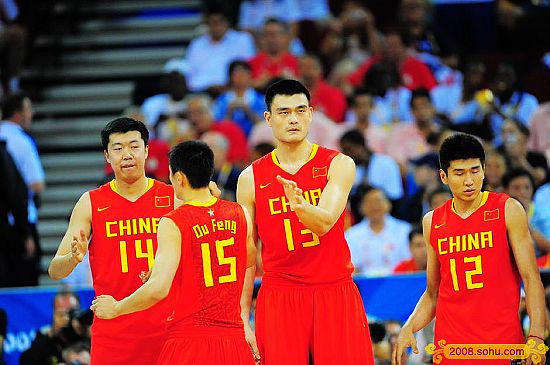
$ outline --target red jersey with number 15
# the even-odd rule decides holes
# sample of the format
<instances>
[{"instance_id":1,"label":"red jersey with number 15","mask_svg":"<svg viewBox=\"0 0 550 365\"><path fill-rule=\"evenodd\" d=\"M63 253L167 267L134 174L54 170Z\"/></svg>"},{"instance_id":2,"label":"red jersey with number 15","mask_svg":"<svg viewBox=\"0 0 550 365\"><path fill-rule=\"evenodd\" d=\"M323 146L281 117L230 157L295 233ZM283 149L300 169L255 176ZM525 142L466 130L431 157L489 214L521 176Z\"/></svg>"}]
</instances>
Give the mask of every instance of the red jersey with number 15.
<instances>
[{"instance_id":1,"label":"red jersey with number 15","mask_svg":"<svg viewBox=\"0 0 550 365\"><path fill-rule=\"evenodd\" d=\"M295 174L288 173L279 164L274 151L252 163L255 185L256 222L258 229L258 234L262 242L262 259L264 271L263 282L293 283L300 284L327 284L346 280L350 280L353 269L348 246L344 236L344 216L343 212L332 228L320 238L304 226L292 210L284 192L282 184L277 181L277 175L296 182L303 191L304 198L313 205L317 205L328 180L328 173L332 159L340 153L337 151L314 145L310 158Z\"/></svg>"},{"instance_id":2,"label":"red jersey with number 15","mask_svg":"<svg viewBox=\"0 0 550 365\"><path fill-rule=\"evenodd\" d=\"M439 261L441 278L436 309L435 344L440 338L451 344L511 344L524 342L518 314L520 295L520 277L507 236L505 216L505 205L508 198L505 194L482 192L483 198L480 207L467 218L460 217L453 208L452 198L443 205L434 210L430 235L430 243L437 255Z\"/></svg>"},{"instance_id":3,"label":"red jersey with number 15","mask_svg":"<svg viewBox=\"0 0 550 365\"><path fill-rule=\"evenodd\" d=\"M247 223L242 207L237 203L217 199L213 197L208 203L188 202L167 215L179 228L181 237L181 256L179 265L175 275L169 296L173 304L173 311L168 320L168 329L171 336L192 335L199 331L215 331L220 328L242 332L244 337L243 323L240 316L240 302L247 262L246 240L247 236Z\"/></svg>"},{"instance_id":4,"label":"red jersey with number 15","mask_svg":"<svg viewBox=\"0 0 550 365\"><path fill-rule=\"evenodd\" d=\"M171 186L149 178L148 190L133 203L116 192L116 187L113 181L89 192L92 210L92 239L89 247L90 263L96 296L106 294L120 300L130 295L142 285L139 273L146 272L152 267L157 247L156 235L159 222L162 216L173 210L173 190ZM108 320L93 318L92 335L97 340L119 339L120 346L124 347L124 342L130 342L143 337L158 336L166 332L166 321L169 311L165 300L146 310Z\"/></svg>"}]
</instances>

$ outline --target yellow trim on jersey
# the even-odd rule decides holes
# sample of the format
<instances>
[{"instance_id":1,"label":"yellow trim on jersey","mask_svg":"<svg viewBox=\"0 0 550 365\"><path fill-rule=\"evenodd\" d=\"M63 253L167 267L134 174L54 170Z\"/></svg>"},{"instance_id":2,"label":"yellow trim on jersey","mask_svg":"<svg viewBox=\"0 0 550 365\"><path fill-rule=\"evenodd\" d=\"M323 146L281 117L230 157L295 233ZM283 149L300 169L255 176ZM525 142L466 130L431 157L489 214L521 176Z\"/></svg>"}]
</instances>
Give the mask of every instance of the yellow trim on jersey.
<instances>
[{"instance_id":1,"label":"yellow trim on jersey","mask_svg":"<svg viewBox=\"0 0 550 365\"><path fill-rule=\"evenodd\" d=\"M472 213L472 214L480 208L486 203L488 199L489 193L488 191L483 191L482 194L482 198L479 205ZM451 206L452 211L456 214L460 216L460 214L456 211L455 206L455 199L453 198Z\"/></svg>"},{"instance_id":2,"label":"yellow trim on jersey","mask_svg":"<svg viewBox=\"0 0 550 365\"><path fill-rule=\"evenodd\" d=\"M109 182L110 187L113 191L114 192L122 196L118 190L116 186L115 179L114 179ZM146 192L152 188L154 184L154 180L150 178L147 178L148 182L147 188L145 192Z\"/></svg>"},{"instance_id":3,"label":"yellow trim on jersey","mask_svg":"<svg viewBox=\"0 0 550 365\"><path fill-rule=\"evenodd\" d=\"M199 207L206 207L211 206L219 199L214 196L212 196L212 198L208 201L204 203L196 201L190 201L183 204Z\"/></svg>"},{"instance_id":4,"label":"yellow trim on jersey","mask_svg":"<svg viewBox=\"0 0 550 365\"><path fill-rule=\"evenodd\" d=\"M308 158L304 163L304 165L315 157L316 154L319 146L317 144L313 144L312 146L312 150ZM276 165L282 169L284 170L284 169L280 164L276 156L276 150L278 149L274 149L271 153L271 156L274 163Z\"/></svg>"}]
</instances>

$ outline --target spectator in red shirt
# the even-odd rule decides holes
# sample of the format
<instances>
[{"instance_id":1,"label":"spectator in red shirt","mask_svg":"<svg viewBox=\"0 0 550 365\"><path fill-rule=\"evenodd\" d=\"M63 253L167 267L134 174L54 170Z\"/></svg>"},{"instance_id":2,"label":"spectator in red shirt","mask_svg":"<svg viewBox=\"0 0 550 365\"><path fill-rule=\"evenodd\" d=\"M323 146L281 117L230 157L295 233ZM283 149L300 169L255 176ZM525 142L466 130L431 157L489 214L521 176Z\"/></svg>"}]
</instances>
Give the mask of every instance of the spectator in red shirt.
<instances>
[{"instance_id":1,"label":"spectator in red shirt","mask_svg":"<svg viewBox=\"0 0 550 365\"><path fill-rule=\"evenodd\" d=\"M261 51L255 56L248 61L252 67L253 85L257 90L264 90L272 79L276 77L295 78L298 74L298 59L288 51L290 36L288 25L280 20L274 19L270 19L265 22L260 39Z\"/></svg>"},{"instance_id":2,"label":"spectator in red shirt","mask_svg":"<svg viewBox=\"0 0 550 365\"><path fill-rule=\"evenodd\" d=\"M395 30L390 30L385 35L385 42L382 53L374 56L364 63L354 72L347 77L348 82L355 87L361 85L364 79L364 76L373 65L380 62L393 62L399 70L402 81L404 86L411 90L422 88L430 90L437 85L436 80L427 66L422 62L411 55L400 33Z\"/></svg>"},{"instance_id":3,"label":"spectator in red shirt","mask_svg":"<svg viewBox=\"0 0 550 365\"><path fill-rule=\"evenodd\" d=\"M327 83L323 78L323 69L319 58L314 55L306 55L299 59L299 73L304 84L309 90L311 94L311 98L310 105L318 111L322 112L333 121L340 124L344 119L347 108L347 102L343 92L339 89Z\"/></svg>"},{"instance_id":4,"label":"spectator in red shirt","mask_svg":"<svg viewBox=\"0 0 550 365\"><path fill-rule=\"evenodd\" d=\"M427 255L426 248L423 236L422 228L419 226L414 226L409 234L409 247L411 254L412 258L401 261L394 269L394 273L408 273L422 271L426 271L427 261Z\"/></svg>"}]
</instances>

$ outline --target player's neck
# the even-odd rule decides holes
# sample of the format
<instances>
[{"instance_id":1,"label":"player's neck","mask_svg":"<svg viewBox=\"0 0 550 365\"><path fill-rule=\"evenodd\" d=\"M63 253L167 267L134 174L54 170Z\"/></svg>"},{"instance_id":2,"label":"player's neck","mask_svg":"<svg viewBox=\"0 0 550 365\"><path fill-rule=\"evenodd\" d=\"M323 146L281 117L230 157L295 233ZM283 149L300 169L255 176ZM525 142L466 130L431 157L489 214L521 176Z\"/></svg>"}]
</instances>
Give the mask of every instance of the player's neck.
<instances>
[{"instance_id":1,"label":"player's neck","mask_svg":"<svg viewBox=\"0 0 550 365\"><path fill-rule=\"evenodd\" d=\"M148 178L144 175L137 180L133 182L127 182L120 179L115 179L115 186L119 194L129 200L134 201L140 197L146 192L148 188L149 182Z\"/></svg>"},{"instance_id":2,"label":"player's neck","mask_svg":"<svg viewBox=\"0 0 550 365\"><path fill-rule=\"evenodd\" d=\"M211 200L213 196L210 191L208 187L197 189L186 189L183 191L182 198L183 203L197 202L198 203L207 203Z\"/></svg>"},{"instance_id":3,"label":"player's neck","mask_svg":"<svg viewBox=\"0 0 550 365\"><path fill-rule=\"evenodd\" d=\"M306 139L298 143L288 144L290 143L279 143L276 148L275 153L277 159L281 165L290 164L294 164L305 163L309 158L311 154L313 147L312 143Z\"/></svg>"},{"instance_id":4,"label":"player's neck","mask_svg":"<svg viewBox=\"0 0 550 365\"><path fill-rule=\"evenodd\" d=\"M466 201L458 199L455 196L452 200L452 204L455 211L458 215L464 218L467 217L476 211L480 206L483 199L483 193L481 190L473 201Z\"/></svg>"}]
</instances>

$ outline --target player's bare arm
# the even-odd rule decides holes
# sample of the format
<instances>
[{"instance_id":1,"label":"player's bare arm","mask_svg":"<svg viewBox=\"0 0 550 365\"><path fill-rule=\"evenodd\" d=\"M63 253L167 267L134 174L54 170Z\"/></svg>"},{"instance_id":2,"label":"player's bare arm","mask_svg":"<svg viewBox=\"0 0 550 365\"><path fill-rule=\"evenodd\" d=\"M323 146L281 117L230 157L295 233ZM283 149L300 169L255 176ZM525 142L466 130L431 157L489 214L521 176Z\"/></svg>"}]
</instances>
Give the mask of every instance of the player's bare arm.
<instances>
[{"instance_id":1,"label":"player's bare arm","mask_svg":"<svg viewBox=\"0 0 550 365\"><path fill-rule=\"evenodd\" d=\"M291 207L295 212L302 223L306 227L319 236L326 234L335 224L345 208L347 201L355 176L355 164L351 158L342 154L340 154L332 160L328 173L328 181L321 195L318 205L315 206L307 202L302 195L302 190L297 186L296 182L285 179L279 176L278 181L283 184L287 198Z\"/></svg>"},{"instance_id":2,"label":"player's bare arm","mask_svg":"<svg viewBox=\"0 0 550 365\"><path fill-rule=\"evenodd\" d=\"M424 239L427 249L427 270L426 274L427 280L427 286L425 291L419 300L413 312L402 328L396 342L392 356L392 365L401 365L403 353L407 347L412 347L414 352L418 354L418 350L414 333L428 325L435 316L436 305L438 296L440 279L439 263L436 253L430 243L430 234L433 210L423 217L423 227Z\"/></svg>"},{"instance_id":3,"label":"player's bare arm","mask_svg":"<svg viewBox=\"0 0 550 365\"><path fill-rule=\"evenodd\" d=\"M506 224L508 237L515 259L518 269L523 281L526 298L527 311L530 319L530 328L529 335L534 336L527 338L535 341L537 345L543 342L545 326L545 305L544 290L537 265L536 265L534 249L532 243L533 241L529 232L527 216L522 206L517 200L511 198L506 201L505 210ZM528 358L525 363L529 365L533 363L531 358ZM545 356L543 356L541 364L545 364Z\"/></svg>"},{"instance_id":4,"label":"player's bare arm","mask_svg":"<svg viewBox=\"0 0 550 365\"><path fill-rule=\"evenodd\" d=\"M250 324L250 310L254 286L254 281L256 269L256 259L257 251L253 233L254 229L253 224L247 209L241 205L247 222L247 268L245 274L243 289L240 303L241 305L241 317L243 321L245 333L245 338L250 347L256 362L260 362L260 357L255 335Z\"/></svg>"},{"instance_id":5,"label":"player's bare arm","mask_svg":"<svg viewBox=\"0 0 550 365\"><path fill-rule=\"evenodd\" d=\"M131 295L119 301L109 295L101 295L94 299L90 308L92 309L99 318L109 319L147 309L155 304L165 298L168 294L180 260L181 254L181 237L179 229L171 219L167 218L162 218L159 223L157 234L158 246L152 271L149 280Z\"/></svg>"},{"instance_id":6,"label":"player's bare arm","mask_svg":"<svg viewBox=\"0 0 550 365\"><path fill-rule=\"evenodd\" d=\"M57 280L61 279L67 276L71 273L78 263L82 261L88 249L88 241L91 229L91 201L88 193L86 192L80 198L73 209L67 230L59 246L55 256L50 263L48 270L48 274L52 279Z\"/></svg>"}]
</instances>

